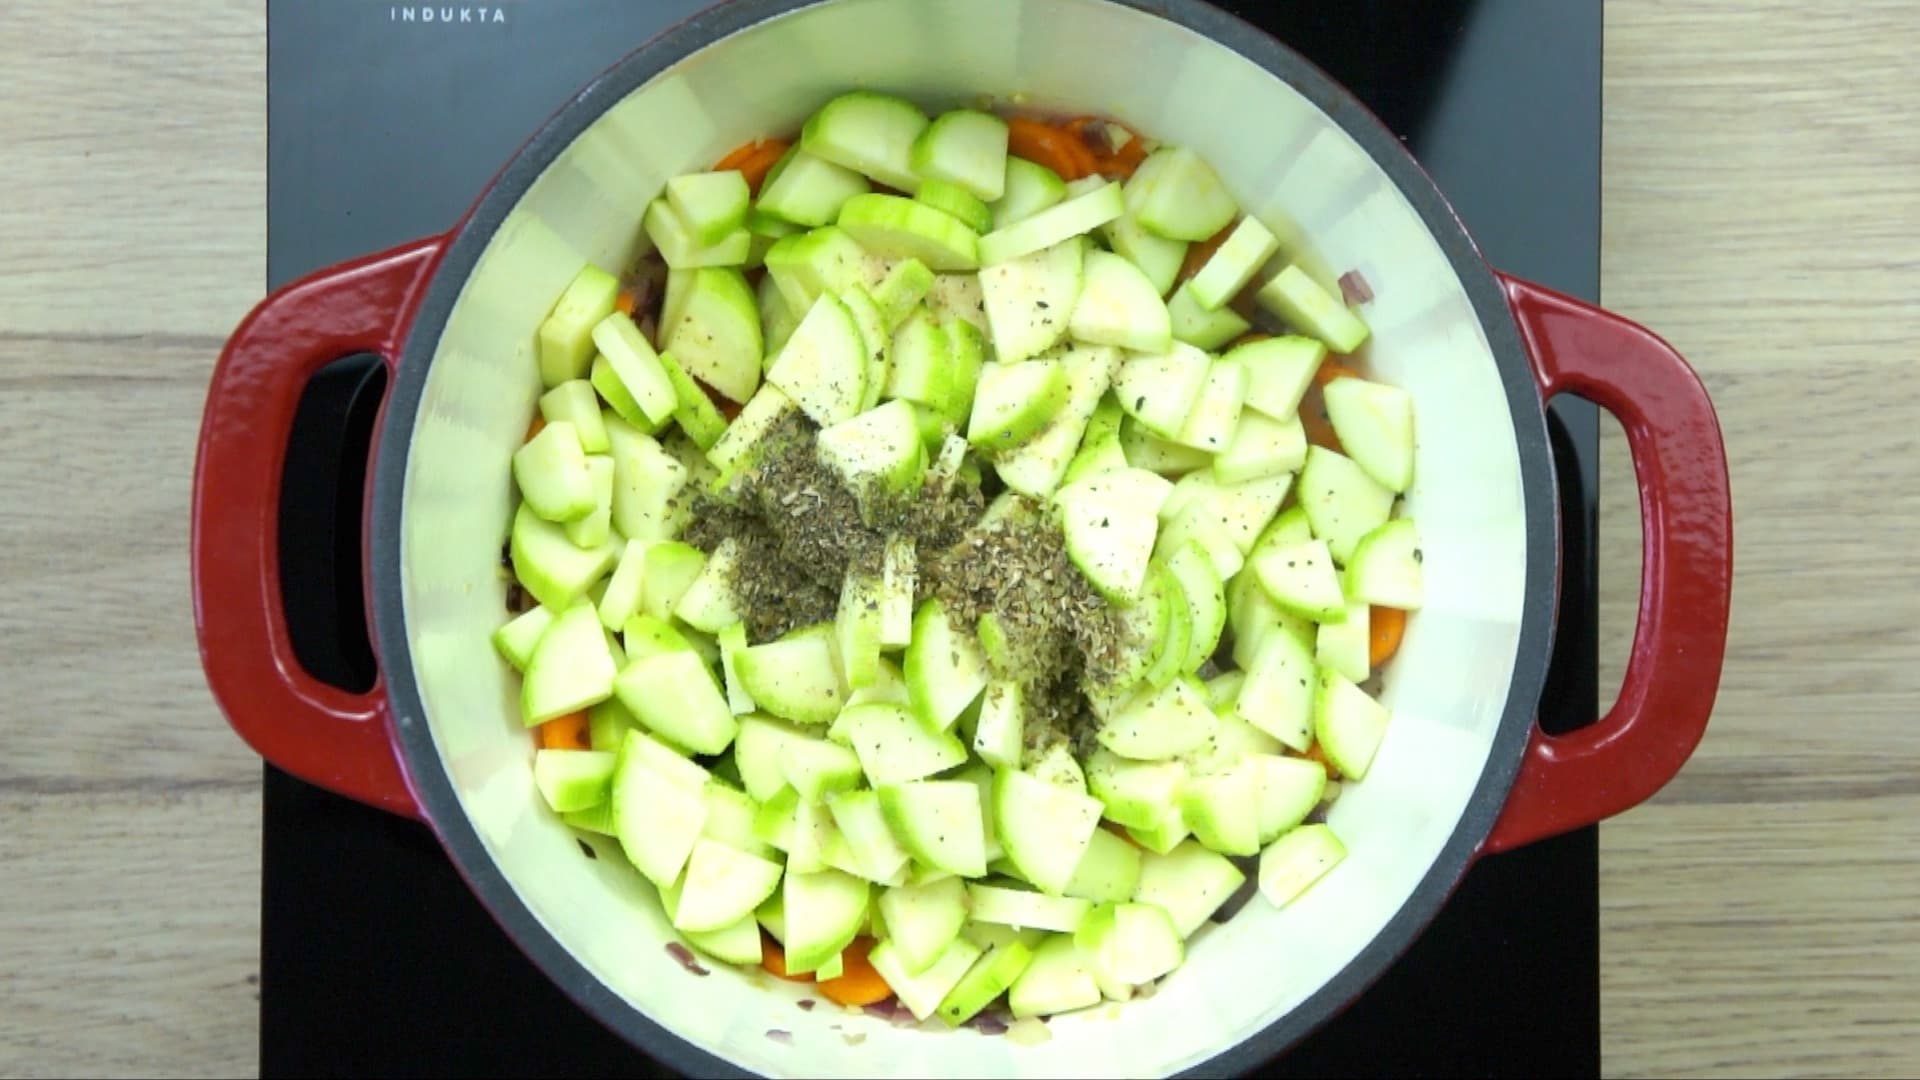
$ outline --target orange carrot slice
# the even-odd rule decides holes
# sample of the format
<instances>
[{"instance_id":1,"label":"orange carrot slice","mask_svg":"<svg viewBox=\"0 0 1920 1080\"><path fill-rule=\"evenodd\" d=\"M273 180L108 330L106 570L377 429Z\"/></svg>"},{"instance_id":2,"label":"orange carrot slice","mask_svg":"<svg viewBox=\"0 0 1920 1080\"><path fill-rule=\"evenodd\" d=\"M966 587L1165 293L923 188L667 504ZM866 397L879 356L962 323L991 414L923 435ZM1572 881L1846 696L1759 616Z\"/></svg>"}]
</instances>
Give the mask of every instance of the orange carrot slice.
<instances>
[{"instance_id":1,"label":"orange carrot slice","mask_svg":"<svg viewBox=\"0 0 1920 1080\"><path fill-rule=\"evenodd\" d=\"M1407 613L1401 609L1375 605L1370 608L1369 619L1370 650L1369 655L1370 666L1377 668L1386 662L1397 652L1404 634Z\"/></svg>"},{"instance_id":2,"label":"orange carrot slice","mask_svg":"<svg viewBox=\"0 0 1920 1080\"><path fill-rule=\"evenodd\" d=\"M860 937L854 940L842 954L843 975L832 979L820 980L818 984L823 996L841 1005L860 1006L876 1004L893 996L893 991L868 960L868 955L875 942L870 938Z\"/></svg>"},{"instance_id":3,"label":"orange carrot slice","mask_svg":"<svg viewBox=\"0 0 1920 1080\"><path fill-rule=\"evenodd\" d=\"M1329 780L1341 780L1341 775L1337 767L1327 757L1321 745L1317 741L1309 747L1303 756L1320 764L1326 772Z\"/></svg>"},{"instance_id":4,"label":"orange carrot slice","mask_svg":"<svg viewBox=\"0 0 1920 1080\"><path fill-rule=\"evenodd\" d=\"M741 172L753 193L757 194L767 174L791 146L782 139L765 139L743 144L721 158L712 168L715 172L737 170Z\"/></svg>"},{"instance_id":5,"label":"orange carrot slice","mask_svg":"<svg viewBox=\"0 0 1920 1080\"><path fill-rule=\"evenodd\" d=\"M1009 152L1050 169L1067 181L1077 180L1093 173L1097 166L1092 153L1079 138L1044 122L1026 117L1015 117L1009 120Z\"/></svg>"},{"instance_id":6,"label":"orange carrot slice","mask_svg":"<svg viewBox=\"0 0 1920 1080\"><path fill-rule=\"evenodd\" d=\"M794 982L815 982L813 975L793 975L788 972L783 948L769 935L762 934L762 967L775 977Z\"/></svg>"},{"instance_id":7,"label":"orange carrot slice","mask_svg":"<svg viewBox=\"0 0 1920 1080\"><path fill-rule=\"evenodd\" d=\"M546 749L591 750L589 718L586 711L578 711L557 717L540 724L537 729L540 747Z\"/></svg>"},{"instance_id":8,"label":"orange carrot slice","mask_svg":"<svg viewBox=\"0 0 1920 1080\"><path fill-rule=\"evenodd\" d=\"M1331 382L1341 378L1360 378L1358 372L1328 357L1315 373L1313 379L1315 385L1322 388Z\"/></svg>"}]
</instances>

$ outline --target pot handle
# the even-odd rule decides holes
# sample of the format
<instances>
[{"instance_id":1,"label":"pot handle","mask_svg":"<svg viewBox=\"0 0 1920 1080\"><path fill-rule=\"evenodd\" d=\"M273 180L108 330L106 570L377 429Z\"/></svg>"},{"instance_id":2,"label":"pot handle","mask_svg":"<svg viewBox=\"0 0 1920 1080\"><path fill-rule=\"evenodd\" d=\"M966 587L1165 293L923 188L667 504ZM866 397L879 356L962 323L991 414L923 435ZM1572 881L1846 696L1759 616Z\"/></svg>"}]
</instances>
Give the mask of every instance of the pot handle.
<instances>
[{"instance_id":1,"label":"pot handle","mask_svg":"<svg viewBox=\"0 0 1920 1080\"><path fill-rule=\"evenodd\" d=\"M1554 737L1535 727L1504 810L1481 848L1483 853L1500 852L1596 822L1646 801L1676 775L1704 735L1719 683L1728 625L1732 572L1732 525L1728 471L1720 428L1705 388L1683 358L1661 338L1635 323L1530 282L1501 274L1507 298L1528 349L1543 399L1570 391L1614 414L1626 431L1641 498L1644 570L1633 646L1617 701L1597 724Z\"/></svg>"},{"instance_id":2,"label":"pot handle","mask_svg":"<svg viewBox=\"0 0 1920 1080\"><path fill-rule=\"evenodd\" d=\"M390 708L383 681L365 694L349 693L321 682L304 671L295 656L287 626L279 579L278 514L289 433L304 386L319 368L349 355L372 352L394 367L408 315L444 249L444 238L435 236L318 272L281 288L257 305L231 336L212 375L195 467L192 516L192 573L196 630L209 686L235 731L268 762L308 782L397 814L422 817L392 740Z\"/></svg>"}]
</instances>

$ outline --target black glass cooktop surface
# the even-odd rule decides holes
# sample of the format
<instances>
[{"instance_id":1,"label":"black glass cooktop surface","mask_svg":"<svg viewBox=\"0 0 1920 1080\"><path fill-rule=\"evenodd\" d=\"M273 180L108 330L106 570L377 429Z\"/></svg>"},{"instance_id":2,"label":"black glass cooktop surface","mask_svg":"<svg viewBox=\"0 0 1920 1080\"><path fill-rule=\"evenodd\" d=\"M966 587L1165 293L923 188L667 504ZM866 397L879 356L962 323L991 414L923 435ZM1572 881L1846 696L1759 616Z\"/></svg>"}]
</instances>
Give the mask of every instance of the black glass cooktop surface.
<instances>
[{"instance_id":1,"label":"black glass cooktop surface","mask_svg":"<svg viewBox=\"0 0 1920 1080\"><path fill-rule=\"evenodd\" d=\"M497 0L487 5L390 3L385 0L273 0L269 2L269 284L451 225L520 142L584 81L661 28L703 6L700 0ZM670 1075L578 1009L517 951L468 891L426 829L323 792L267 767L265 778L261 1006L262 1075ZM1346 0L1322 2L1223 5L1273 32L1354 90L1420 157L1496 266L1593 300L1599 287L1600 0ZM1597 1075L1600 1063L1596 833L1590 829L1481 862L1414 947L1360 1000L1264 1072L1274 1075ZM348 359L317 378L302 407L283 505L283 575L297 649L314 674L349 687L373 678L359 597L357 495L381 377L374 364ZM1551 411L1565 511L1566 559L1558 651L1543 705L1543 722L1559 731L1595 717L1594 536L1598 422L1591 407L1563 399Z\"/></svg>"}]
</instances>

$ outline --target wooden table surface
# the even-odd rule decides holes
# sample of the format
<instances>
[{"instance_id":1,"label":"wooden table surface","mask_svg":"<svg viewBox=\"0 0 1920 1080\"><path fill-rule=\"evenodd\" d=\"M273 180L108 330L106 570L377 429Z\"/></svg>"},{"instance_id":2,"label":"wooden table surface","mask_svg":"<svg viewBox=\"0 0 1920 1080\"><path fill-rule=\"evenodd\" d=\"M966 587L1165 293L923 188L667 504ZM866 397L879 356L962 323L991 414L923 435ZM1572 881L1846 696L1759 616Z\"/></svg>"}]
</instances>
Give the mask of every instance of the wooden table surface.
<instances>
[{"instance_id":1,"label":"wooden table surface","mask_svg":"<svg viewBox=\"0 0 1920 1080\"><path fill-rule=\"evenodd\" d=\"M1920 571L1906 541L1920 524L1915 461L1920 333L1920 8L1913 3L1614 0L1606 5L1604 302L1660 330L1695 362L1715 396L1729 445L1739 528L1732 636L1714 725L1685 773L1653 801L1603 827L1604 1068L1609 1075L1914 1075L1920 1064L1920 634ZM0 41L0 500L0 730L0 1074L235 1074L255 1071L260 766L213 709L197 660L187 583L189 477L206 379L223 338L262 291L264 237L264 15L255 1L8 0ZM1637 593L1638 518L1622 443L1609 432L1604 509L1603 687L1616 687Z\"/></svg>"}]
</instances>

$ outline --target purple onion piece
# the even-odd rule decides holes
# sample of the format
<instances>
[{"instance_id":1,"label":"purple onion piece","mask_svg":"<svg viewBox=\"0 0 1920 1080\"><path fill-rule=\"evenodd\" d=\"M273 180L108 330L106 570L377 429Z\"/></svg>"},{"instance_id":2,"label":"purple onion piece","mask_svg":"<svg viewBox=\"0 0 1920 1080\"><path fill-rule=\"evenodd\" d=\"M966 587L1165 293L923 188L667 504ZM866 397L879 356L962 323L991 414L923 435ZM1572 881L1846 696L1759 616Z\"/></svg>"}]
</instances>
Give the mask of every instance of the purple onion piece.
<instances>
[{"instance_id":1,"label":"purple onion piece","mask_svg":"<svg viewBox=\"0 0 1920 1080\"><path fill-rule=\"evenodd\" d=\"M1374 299L1374 294L1368 282L1362 273L1358 269L1348 271L1339 278L1338 282L1344 301L1350 305L1362 305Z\"/></svg>"},{"instance_id":2,"label":"purple onion piece","mask_svg":"<svg viewBox=\"0 0 1920 1080\"><path fill-rule=\"evenodd\" d=\"M696 976L703 977L710 975L710 971L698 962L691 950L681 943L677 942L671 942L666 945L666 951L681 965L683 969Z\"/></svg>"},{"instance_id":3,"label":"purple onion piece","mask_svg":"<svg viewBox=\"0 0 1920 1080\"><path fill-rule=\"evenodd\" d=\"M966 1026L970 1027L988 1036L1003 1035L1009 1028L1009 1015L995 1011L982 1011L966 1022Z\"/></svg>"}]
</instances>

